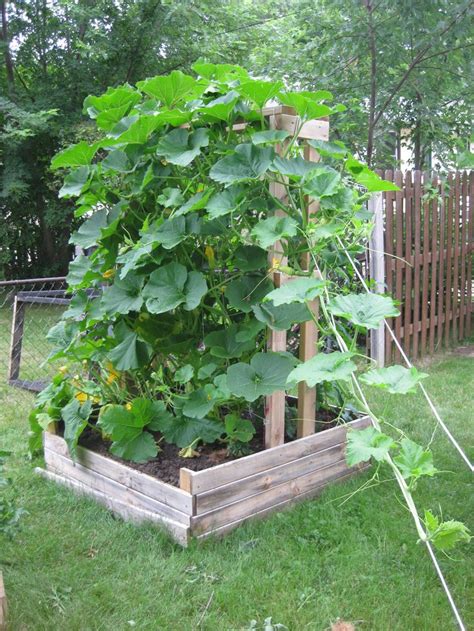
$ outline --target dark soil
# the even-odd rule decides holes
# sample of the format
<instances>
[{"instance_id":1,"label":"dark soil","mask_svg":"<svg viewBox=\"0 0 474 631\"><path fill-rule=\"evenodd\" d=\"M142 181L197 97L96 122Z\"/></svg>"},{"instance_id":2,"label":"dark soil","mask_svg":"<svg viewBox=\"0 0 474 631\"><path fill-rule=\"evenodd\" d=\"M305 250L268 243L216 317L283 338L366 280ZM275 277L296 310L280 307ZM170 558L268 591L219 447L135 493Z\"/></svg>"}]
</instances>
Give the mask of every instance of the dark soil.
<instances>
[{"instance_id":1,"label":"dark soil","mask_svg":"<svg viewBox=\"0 0 474 631\"><path fill-rule=\"evenodd\" d=\"M196 450L199 455L193 458L184 458L179 455L180 449L163 441L159 442L162 451L158 453L157 457L145 463L137 463L123 460L110 453L109 449L110 443L105 442L98 433L87 429L81 437L80 444L84 447L121 463L173 485L179 487L179 470L183 467L197 472L238 458L229 454L225 442L199 446ZM327 411L319 411L316 432L335 426L335 414ZM255 453L264 450L264 435L263 426L260 426L252 441L248 443L249 453ZM155 434L156 441L160 441L161 435ZM287 442L291 442L292 438L287 438Z\"/></svg>"}]
</instances>

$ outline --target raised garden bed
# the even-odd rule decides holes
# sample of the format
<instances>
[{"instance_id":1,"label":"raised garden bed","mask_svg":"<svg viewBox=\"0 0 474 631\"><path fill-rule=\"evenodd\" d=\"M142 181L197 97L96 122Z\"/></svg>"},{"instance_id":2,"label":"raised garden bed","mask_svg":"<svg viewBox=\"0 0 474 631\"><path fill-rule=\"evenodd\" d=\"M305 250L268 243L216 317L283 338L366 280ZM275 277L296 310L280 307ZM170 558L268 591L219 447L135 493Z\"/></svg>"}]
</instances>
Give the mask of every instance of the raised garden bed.
<instances>
[{"instance_id":1,"label":"raised garden bed","mask_svg":"<svg viewBox=\"0 0 474 631\"><path fill-rule=\"evenodd\" d=\"M166 528L176 541L186 546L191 537L201 539L229 531L250 518L261 517L274 510L281 510L291 503L312 497L328 484L356 473L361 467L347 467L344 454L347 428L361 429L371 425L370 417L362 417L343 426L336 427L229 462L198 471L181 468L179 488L83 447L78 447L78 461L74 462L70 456L65 442L60 436L44 432L44 449L46 470L38 468L37 472L76 491L94 498L125 519L137 522L153 522Z\"/></svg>"}]
</instances>

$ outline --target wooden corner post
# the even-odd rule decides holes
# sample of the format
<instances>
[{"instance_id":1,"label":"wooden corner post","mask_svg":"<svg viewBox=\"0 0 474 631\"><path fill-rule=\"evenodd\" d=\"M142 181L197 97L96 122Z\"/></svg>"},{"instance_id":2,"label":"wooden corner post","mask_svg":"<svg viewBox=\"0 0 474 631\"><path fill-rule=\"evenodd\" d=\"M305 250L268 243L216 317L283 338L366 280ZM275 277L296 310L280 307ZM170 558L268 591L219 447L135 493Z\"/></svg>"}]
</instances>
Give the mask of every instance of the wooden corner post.
<instances>
[{"instance_id":1,"label":"wooden corner post","mask_svg":"<svg viewBox=\"0 0 474 631\"><path fill-rule=\"evenodd\" d=\"M285 426L285 391L277 391L266 397L265 414L265 447L269 448L284 444ZM305 383L300 383L298 389L298 407L297 436L300 438L314 433L315 423L316 389L307 387ZM289 108L265 108L264 113L269 116L270 128L286 130L294 134L299 126L299 117ZM301 360L306 361L316 354L317 328L313 320L301 324L299 354ZM327 140L329 135L329 123L323 120L307 121L299 131L298 138ZM287 340L286 331L275 331L270 329L268 333L268 351L287 351ZM268 253L270 269L274 270L279 266L287 264L282 243L277 241ZM285 183L271 183L270 193L277 199L284 201L286 197ZM291 278L277 271L273 271L273 282L277 288L284 282L291 281ZM317 161L319 157L316 151L307 144L304 149L304 155L307 160ZM314 214L317 209L317 203L311 202L306 209L309 220L314 220ZM303 257L302 269L310 269L310 256L307 252ZM316 318L318 313L318 303L314 301L310 306ZM283 210L278 209L274 212L281 217L285 214ZM283 153L284 145L277 145L277 152Z\"/></svg>"}]
</instances>

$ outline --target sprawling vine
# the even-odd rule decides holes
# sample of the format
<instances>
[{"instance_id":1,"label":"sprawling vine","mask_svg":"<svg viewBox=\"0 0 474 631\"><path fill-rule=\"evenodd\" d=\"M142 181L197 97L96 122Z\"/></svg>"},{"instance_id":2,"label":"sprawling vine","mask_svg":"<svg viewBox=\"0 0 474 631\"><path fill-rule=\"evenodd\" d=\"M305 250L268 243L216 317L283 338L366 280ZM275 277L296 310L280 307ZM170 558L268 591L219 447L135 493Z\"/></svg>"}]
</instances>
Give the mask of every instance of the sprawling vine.
<instances>
[{"instance_id":1,"label":"sprawling vine","mask_svg":"<svg viewBox=\"0 0 474 631\"><path fill-rule=\"evenodd\" d=\"M374 426L348 435L347 462L352 465L371 460L390 468L414 519L419 538L444 550L470 536L461 522L441 522L428 511L420 518L412 496L419 477L436 475L431 453L385 423L372 412L360 383L395 393L410 393L426 375L405 367L372 368L357 345L359 333L378 327L384 318L399 315L391 297L361 292L348 258L363 253L372 222L364 204L371 192L394 188L354 158L340 142L308 141L321 157L317 162L305 159L299 133L303 123L340 112L327 91L297 93L285 91L281 83L253 80L241 67L195 64L196 78L177 72L109 90L104 95L87 97L84 108L97 127L97 141L76 143L56 156L51 167L68 170L60 196L77 199L76 215L83 222L71 241L83 250L70 265L68 281L73 297L62 321L48 335L57 348L51 358L64 364L50 385L40 395L31 417L32 449L38 448L40 432L56 421L64 423L64 437L73 456L85 427L101 433L115 455L139 462L158 456L160 449L156 436L179 447L183 456L194 457L198 443L225 442L234 453L243 453L256 430L262 398L277 390L292 390L301 380L323 393L318 405L336 408L342 416L358 411L372 415ZM313 319L319 330L319 353L302 364L292 352L266 352L267 330L288 330L290 338L300 323ZM299 121L294 132L273 128L261 109L269 100L294 109ZM271 279L274 269L294 279L275 289ZM318 298L322 317L316 318L310 306ZM273 196L274 184L285 190L284 197ZM308 200L317 202L318 211L311 211Z\"/></svg>"}]
</instances>

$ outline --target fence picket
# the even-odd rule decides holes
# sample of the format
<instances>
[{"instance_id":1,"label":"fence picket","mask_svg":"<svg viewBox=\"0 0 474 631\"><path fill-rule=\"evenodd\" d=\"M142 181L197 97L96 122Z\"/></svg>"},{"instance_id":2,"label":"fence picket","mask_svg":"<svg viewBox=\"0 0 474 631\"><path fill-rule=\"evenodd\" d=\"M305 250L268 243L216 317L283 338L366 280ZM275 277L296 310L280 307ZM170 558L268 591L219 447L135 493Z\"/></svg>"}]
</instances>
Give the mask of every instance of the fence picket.
<instances>
[{"instance_id":1,"label":"fence picket","mask_svg":"<svg viewBox=\"0 0 474 631\"><path fill-rule=\"evenodd\" d=\"M417 169L414 173L414 222L415 226L414 231L414 258L413 262L414 268L414 289L413 312L413 318L412 322L413 330L413 358L417 359L419 351L419 332L418 328L420 319L420 265L421 243L421 172Z\"/></svg>"},{"instance_id":2,"label":"fence picket","mask_svg":"<svg viewBox=\"0 0 474 631\"><path fill-rule=\"evenodd\" d=\"M445 268L444 264L445 252L445 200L445 186L442 180L440 184L439 222L439 263L438 286L437 329L437 348L441 348L443 337L443 318L446 317L445 300L446 295L445 288Z\"/></svg>"},{"instance_id":3,"label":"fence picket","mask_svg":"<svg viewBox=\"0 0 474 631\"><path fill-rule=\"evenodd\" d=\"M437 265L439 252L438 249L438 198L437 193L434 193L430 203L431 209L431 239L430 258L431 264L430 275L430 290L429 313L429 350L430 354L434 354L435 348L436 316L437 316ZM438 177L434 175L431 182L431 189L438 191Z\"/></svg>"},{"instance_id":4,"label":"fence picket","mask_svg":"<svg viewBox=\"0 0 474 631\"><path fill-rule=\"evenodd\" d=\"M395 184L402 190L395 192L396 239L395 247L397 259L395 265L396 272L395 287L395 299L401 303L403 302L403 271L404 263L403 258L404 254L403 245L403 238L404 234L403 225L403 177L401 171L397 170L394 176ZM395 319L395 333L397 337L401 342L403 347L402 328L402 317L400 316ZM401 358L399 350L395 347L395 361L399 362Z\"/></svg>"},{"instance_id":5,"label":"fence picket","mask_svg":"<svg viewBox=\"0 0 474 631\"><path fill-rule=\"evenodd\" d=\"M460 287L460 309L459 332L460 339L463 339L464 335L466 314L467 310L466 297L466 263L467 245L468 247L466 230L467 226L467 209L468 187L468 181L467 174L465 171L462 175L461 184L461 203L462 207L461 212L461 250L460 254L461 262Z\"/></svg>"},{"instance_id":6,"label":"fence picket","mask_svg":"<svg viewBox=\"0 0 474 631\"><path fill-rule=\"evenodd\" d=\"M474 172L470 172L469 181L468 198L469 202L468 227L467 233L468 237L467 256L467 310L466 317L467 321L466 328L466 337L469 337L471 333L472 317L472 289L473 281L472 270L473 248L473 233L474 219L473 215L474 193Z\"/></svg>"},{"instance_id":7,"label":"fence picket","mask_svg":"<svg viewBox=\"0 0 474 631\"><path fill-rule=\"evenodd\" d=\"M453 341L457 342L459 338L459 326L458 322L459 314L459 249L460 243L459 226L460 204L460 173L455 173L454 196L454 246L453 269L453 284L452 307L452 313L453 323L452 327L453 333Z\"/></svg>"},{"instance_id":8,"label":"fence picket","mask_svg":"<svg viewBox=\"0 0 474 631\"><path fill-rule=\"evenodd\" d=\"M404 189L405 205L405 263L404 267L405 273L404 303L403 307L404 317L404 342L403 346L406 353L411 356L411 350L412 326L413 321L412 314L412 272L413 268L412 241L412 225L413 211L412 206L413 192L411 172L409 170L405 175Z\"/></svg>"},{"instance_id":9,"label":"fence picket","mask_svg":"<svg viewBox=\"0 0 474 631\"><path fill-rule=\"evenodd\" d=\"M420 325L421 329L421 356L423 357L426 353L428 315L428 304L429 296L428 292L429 286L429 261L430 251L429 238L430 216L430 204L426 197L422 205L423 213L422 266L422 304ZM425 196L429 183L429 174L425 173L423 176L423 183L422 192Z\"/></svg>"},{"instance_id":10,"label":"fence picket","mask_svg":"<svg viewBox=\"0 0 474 631\"><path fill-rule=\"evenodd\" d=\"M393 192L389 191L385 193L385 229L384 250L386 254L385 270L386 288L388 294L392 294L393 290L393 272L395 259L393 257L393 224L394 218L393 209L393 205L395 197ZM393 342L390 335L385 335L385 354L386 362L390 362L392 354ZM383 177L389 181L393 181L393 171L387 170ZM393 326L393 318L387 318L387 324L392 328Z\"/></svg>"}]
</instances>

